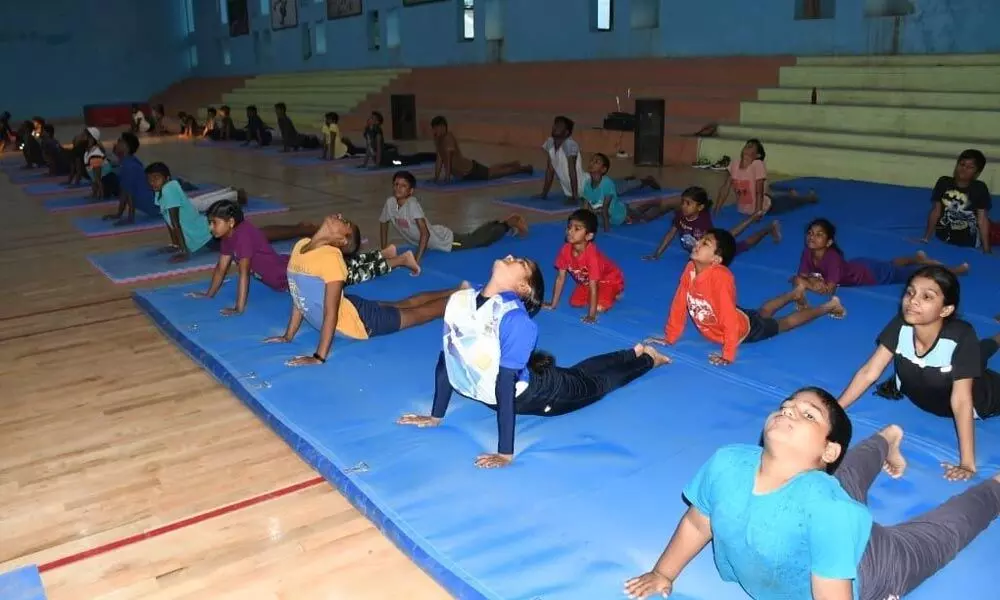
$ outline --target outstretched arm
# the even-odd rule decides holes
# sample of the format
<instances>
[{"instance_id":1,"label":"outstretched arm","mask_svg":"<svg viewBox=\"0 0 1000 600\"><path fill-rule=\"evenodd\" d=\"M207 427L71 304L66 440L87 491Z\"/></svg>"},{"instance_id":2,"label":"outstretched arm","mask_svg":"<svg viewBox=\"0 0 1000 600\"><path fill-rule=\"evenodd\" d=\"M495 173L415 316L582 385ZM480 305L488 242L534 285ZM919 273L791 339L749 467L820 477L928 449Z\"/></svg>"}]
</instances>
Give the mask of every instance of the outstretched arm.
<instances>
[{"instance_id":1,"label":"outstretched arm","mask_svg":"<svg viewBox=\"0 0 1000 600\"><path fill-rule=\"evenodd\" d=\"M970 478L976 473L974 407L973 402L973 379L968 378L953 381L950 402L954 417L959 445L960 464L956 466L946 465L945 477L951 480L965 480Z\"/></svg>"},{"instance_id":2,"label":"outstretched arm","mask_svg":"<svg viewBox=\"0 0 1000 600\"><path fill-rule=\"evenodd\" d=\"M667 547L651 571L626 583L625 589L630 598L644 598L657 594L670 594L673 583L687 565L712 539L711 525L709 519L692 506L687 511L678 525Z\"/></svg>"},{"instance_id":3,"label":"outstretched arm","mask_svg":"<svg viewBox=\"0 0 1000 600\"><path fill-rule=\"evenodd\" d=\"M838 401L841 406L846 409L858 399L878 378L892 360L893 352L880 344L868 360L857 372L846 389L842 393Z\"/></svg>"}]
</instances>

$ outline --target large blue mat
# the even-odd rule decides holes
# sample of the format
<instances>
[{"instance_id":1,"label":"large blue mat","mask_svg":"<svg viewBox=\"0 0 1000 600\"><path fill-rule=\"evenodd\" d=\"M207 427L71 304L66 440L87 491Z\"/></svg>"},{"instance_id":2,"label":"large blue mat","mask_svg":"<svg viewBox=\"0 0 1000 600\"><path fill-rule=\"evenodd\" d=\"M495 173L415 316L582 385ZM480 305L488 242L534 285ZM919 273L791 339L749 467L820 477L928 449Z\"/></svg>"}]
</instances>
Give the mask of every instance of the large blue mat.
<instances>
[{"instance_id":1,"label":"large blue mat","mask_svg":"<svg viewBox=\"0 0 1000 600\"><path fill-rule=\"evenodd\" d=\"M36 566L31 565L8 572L0 574L0 600L46 600L46 596L39 572Z\"/></svg>"},{"instance_id":2,"label":"large blue mat","mask_svg":"<svg viewBox=\"0 0 1000 600\"><path fill-rule=\"evenodd\" d=\"M579 202L568 203L565 196L557 195L541 199L534 195L509 196L498 198L493 202L513 208L548 214L567 214L579 208ZM640 203L660 199L664 199L681 194L681 190L668 188L659 190L653 190L647 188L623 195L618 198L625 204Z\"/></svg>"},{"instance_id":3,"label":"large blue mat","mask_svg":"<svg viewBox=\"0 0 1000 600\"><path fill-rule=\"evenodd\" d=\"M232 302L232 282L212 301L189 300L183 294L205 283L138 292L135 299L163 330L251 407L416 561L456 596L468 598L565 599L622 597L623 581L652 567L685 509L679 493L700 465L722 444L757 441L766 414L788 393L808 383L839 392L871 351L875 337L895 311L902 286L843 290L847 320L824 319L765 343L740 348L737 362L727 368L710 367L706 356L718 348L700 338L690 324L680 342L669 351L675 362L580 412L552 419L518 417L516 463L500 471L480 471L472 465L476 454L496 449L496 414L481 405L456 397L442 426L428 431L399 427L393 422L401 413L429 411L433 389L433 369L440 346L440 322L365 342L336 341L333 358L323 366L295 369L284 366L286 358L314 351L317 334L307 327L294 343L276 347L259 341L284 330L290 299L254 283L249 310L237 320L218 318L218 310ZM594 326L580 324L581 311L565 307L539 315L540 343L566 365L596 353L626 347L645 336L660 333L685 257L675 249L657 262L641 261L667 226L665 220L597 235L602 249L622 266L627 278L625 298ZM951 422L921 413L905 402L888 402L868 395L851 410L858 441L890 421L904 426L910 467L903 481L877 480L869 503L878 522L901 522L938 504L969 485L944 482L939 461L955 459L956 445ZM801 229L815 214L825 214L842 225L841 244L850 253L883 256L914 251L903 237L879 237L848 221L873 201L862 187L851 196L785 216L786 240L781 246L766 242L734 263L741 305L754 306L785 289L802 247ZM396 299L422 289L449 287L462 279L483 283L495 258L507 253L529 256L551 266L564 234L562 222L537 226L526 240L504 239L492 248L447 254L428 253L421 278L395 273L352 290L371 299ZM987 597L1000 528L993 526L912 598ZM985 335L997 331L989 317L1000 303L994 259L931 244L933 254L954 250L972 261L974 273L965 279L963 314ZM743 597L737 586L721 583L707 549L693 561L676 583L673 598L708 600ZM981 479L1000 469L1000 420L976 424ZM725 212L720 222L739 218Z\"/></svg>"},{"instance_id":4,"label":"large blue mat","mask_svg":"<svg viewBox=\"0 0 1000 600\"><path fill-rule=\"evenodd\" d=\"M69 186L57 181L58 182L36 183L24 186L21 191L30 196L43 196L65 194L78 194L83 190L90 188L90 183L86 181L74 186Z\"/></svg>"},{"instance_id":5,"label":"large blue mat","mask_svg":"<svg viewBox=\"0 0 1000 600\"><path fill-rule=\"evenodd\" d=\"M56 213L87 209L98 207L113 207L119 205L119 200L116 198L95 200L88 194L72 197L54 197L43 199L43 206L49 213ZM197 184L197 193L205 193L217 190L222 187L216 184Z\"/></svg>"},{"instance_id":6,"label":"large blue mat","mask_svg":"<svg viewBox=\"0 0 1000 600\"><path fill-rule=\"evenodd\" d=\"M106 220L100 216L73 218L73 224L78 230L88 237L104 237L129 234L164 228L164 222L162 217L158 215L153 216L137 213L133 223L117 226L114 221ZM242 208L245 215L256 215L269 214L289 211L288 207L278 202L257 197L249 197L247 205Z\"/></svg>"},{"instance_id":7,"label":"large blue mat","mask_svg":"<svg viewBox=\"0 0 1000 600\"><path fill-rule=\"evenodd\" d=\"M466 191L541 181L545 175L536 171L534 174L522 174L484 181L479 180L475 181L461 180L435 183L431 180L420 181L418 185L424 189L442 193Z\"/></svg>"}]
</instances>

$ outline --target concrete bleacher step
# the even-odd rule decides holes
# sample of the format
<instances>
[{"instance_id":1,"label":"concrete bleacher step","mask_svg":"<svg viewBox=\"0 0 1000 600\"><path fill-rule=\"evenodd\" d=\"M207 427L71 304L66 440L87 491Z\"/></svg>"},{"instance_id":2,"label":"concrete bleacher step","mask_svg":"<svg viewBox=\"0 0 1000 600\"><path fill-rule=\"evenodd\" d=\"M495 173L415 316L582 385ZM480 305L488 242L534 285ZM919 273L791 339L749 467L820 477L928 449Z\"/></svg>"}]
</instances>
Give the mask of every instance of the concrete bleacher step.
<instances>
[{"instance_id":1,"label":"concrete bleacher step","mask_svg":"<svg viewBox=\"0 0 1000 600\"><path fill-rule=\"evenodd\" d=\"M914 54L912 55L844 55L801 57L796 58L796 65L805 66L851 66L855 67L884 66L909 67L916 66L995 66L1000 65L1000 54Z\"/></svg>"},{"instance_id":2,"label":"concrete bleacher step","mask_svg":"<svg viewBox=\"0 0 1000 600\"><path fill-rule=\"evenodd\" d=\"M800 66L780 67L780 87L847 89L869 89L926 91L977 92L995 93L1000 92L1000 64L997 65L947 66L916 66L912 67L890 66L878 66L862 67L850 65L842 66Z\"/></svg>"},{"instance_id":3,"label":"concrete bleacher step","mask_svg":"<svg viewBox=\"0 0 1000 600\"><path fill-rule=\"evenodd\" d=\"M932 187L939 176L952 174L957 154L936 154L909 152L885 152L855 148L781 142L765 142L769 169L789 175L804 176L819 176L832 178L867 181L907 186ZM701 139L699 155L713 160L725 154L736 159L739 150L745 142L745 138L714 137ZM988 164L980 178L991 188L1000 188L1000 169L994 164Z\"/></svg>"},{"instance_id":4,"label":"concrete bleacher step","mask_svg":"<svg viewBox=\"0 0 1000 600\"><path fill-rule=\"evenodd\" d=\"M817 88L817 104L883 106L968 110L1000 110L1000 93L894 90L846 89L837 89ZM814 88L760 88L757 99L763 102L778 102L810 104Z\"/></svg>"}]
</instances>

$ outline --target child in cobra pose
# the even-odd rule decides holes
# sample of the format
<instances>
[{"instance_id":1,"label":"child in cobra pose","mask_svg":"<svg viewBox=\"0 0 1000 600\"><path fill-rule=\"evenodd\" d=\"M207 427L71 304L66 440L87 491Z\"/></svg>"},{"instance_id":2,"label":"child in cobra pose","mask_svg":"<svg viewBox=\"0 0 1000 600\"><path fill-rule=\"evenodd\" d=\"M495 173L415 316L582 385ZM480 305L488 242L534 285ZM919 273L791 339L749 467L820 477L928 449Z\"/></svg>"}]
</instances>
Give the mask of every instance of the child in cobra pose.
<instances>
[{"instance_id":1,"label":"child in cobra pose","mask_svg":"<svg viewBox=\"0 0 1000 600\"><path fill-rule=\"evenodd\" d=\"M316 365L325 363L332 351L335 331L358 341L389 334L434 320L443 316L448 297L457 290L469 287L464 281L458 288L421 293L396 302L373 301L351 294L344 294L347 276L347 268L340 248L352 244L358 235L358 228L339 215L327 217L313 236L299 241L293 249L287 268L289 290L294 302L285 334L264 340L269 343L293 341L304 319L320 333L317 349L311 356L297 356L287 362L288 366Z\"/></svg>"},{"instance_id":2,"label":"child in cobra pose","mask_svg":"<svg viewBox=\"0 0 1000 600\"><path fill-rule=\"evenodd\" d=\"M498 440L497 452L479 455L474 463L481 468L494 468L508 466L514 459L515 419L518 414L552 417L582 409L670 360L653 349L642 345L589 358L569 368L556 367L552 356L535 350L538 332L532 317L538 312L544 293L544 280L538 265L529 259L509 257L495 261L489 282L482 289L466 289L453 294L446 307L443 346L436 365L434 401L430 415L404 414L398 424L422 427L437 426L444 417L454 391L482 403L497 412Z\"/></svg>"},{"instance_id":3,"label":"child in cobra pose","mask_svg":"<svg viewBox=\"0 0 1000 600\"><path fill-rule=\"evenodd\" d=\"M806 196L800 196L796 190L783 190L769 189L767 182L767 170L765 164L766 153L760 139L749 139L744 146L739 160L729 163L727 177L719 191L716 213L720 211L725 204L730 192L734 192L737 198L737 209L741 214L752 215L758 213L778 214L788 212L804 205L819 202L815 193L810 191Z\"/></svg>"},{"instance_id":4,"label":"child in cobra pose","mask_svg":"<svg viewBox=\"0 0 1000 600\"><path fill-rule=\"evenodd\" d=\"M564 287L567 273L577 282L577 286L570 298L570 306L575 307L588 307L588 311L582 320L587 323L595 323L598 314L608 311L623 293L625 281L622 271L598 249L593 240L598 227L597 217L591 210L579 209L570 215L567 222L566 241L557 255L555 265L558 271L551 302L542 306L551 310L557 307Z\"/></svg>"},{"instance_id":5,"label":"child in cobra pose","mask_svg":"<svg viewBox=\"0 0 1000 600\"><path fill-rule=\"evenodd\" d=\"M690 253L696 244L706 232L714 228L710 210L711 203L705 190L693 185L682 192L680 206L676 213L671 227L665 234L653 255L644 256L644 260L658 260L669 246L675 237L679 235L681 246L685 253ZM767 228L757 231L736 245L736 255L742 254L759 244L769 234L777 244L782 240L780 224L776 219ZM755 213L734 228L729 232L735 237L744 232L749 226L763 217L763 213Z\"/></svg>"},{"instance_id":6,"label":"child in cobra pose","mask_svg":"<svg viewBox=\"0 0 1000 600\"><path fill-rule=\"evenodd\" d=\"M836 242L836 228L829 220L821 218L809 223L806 228L805 248L802 254L797 274L793 279L793 283L802 285L815 293L832 294L838 286L873 286L905 283L917 270L926 265L941 265L939 261L931 259L922 251L910 256L899 257L890 261L868 258L846 260ZM969 272L968 262L948 269L958 276Z\"/></svg>"},{"instance_id":7,"label":"child in cobra pose","mask_svg":"<svg viewBox=\"0 0 1000 600\"><path fill-rule=\"evenodd\" d=\"M902 429L892 424L848 450L853 431L849 417L826 390L804 387L788 397L764 424L761 445L733 444L717 450L682 492L690 504L667 547L651 571L625 583L627 597L640 600L655 595L669 596L688 563L711 542L717 570L724 580L738 583L752 599L780 598L884 600L904 597L950 562L1000 514L1000 475L988 479L914 519L888 527L874 522L867 505L869 490L881 470L896 480L904 475L907 464L901 452Z\"/></svg>"},{"instance_id":8,"label":"child in cobra pose","mask_svg":"<svg viewBox=\"0 0 1000 600\"><path fill-rule=\"evenodd\" d=\"M760 342L796 328L827 314L841 319L846 313L838 298L834 297L819 307L801 310L780 318L775 318L775 313L793 301L800 301L806 290L801 287L768 301L757 310L741 308L737 305L735 280L728 267L735 254L735 240L729 232L719 229L708 230L697 243L683 272L671 306L664 337L649 341L671 345L680 338L689 315L700 332L711 341L722 344L722 352L709 355L710 363L719 366L731 364L735 359L737 347L742 343Z\"/></svg>"}]
</instances>

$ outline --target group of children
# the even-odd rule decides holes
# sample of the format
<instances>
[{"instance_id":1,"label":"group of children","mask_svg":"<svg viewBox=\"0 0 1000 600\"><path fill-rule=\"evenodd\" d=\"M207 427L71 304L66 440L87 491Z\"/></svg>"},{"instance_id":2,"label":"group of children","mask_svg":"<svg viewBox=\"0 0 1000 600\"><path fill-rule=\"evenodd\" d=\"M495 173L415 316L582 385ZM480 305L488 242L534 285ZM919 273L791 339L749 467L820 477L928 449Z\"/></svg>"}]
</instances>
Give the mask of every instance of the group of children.
<instances>
[{"instance_id":1,"label":"group of children","mask_svg":"<svg viewBox=\"0 0 1000 600\"><path fill-rule=\"evenodd\" d=\"M781 227L776 221L738 243L736 237L763 216L819 200L813 194L780 196L767 189L763 144L751 139L730 169L720 200L731 189L746 220L730 232L713 226L707 192L689 187L679 198L619 207L619 195L640 187L658 188L655 180L610 180L608 158L597 154L583 171L580 149L571 138L573 123L560 116L545 147L548 157L543 197L557 179L570 201L584 205L568 217L564 244L553 254L557 274L551 297L546 298L543 270L534 260L509 256L495 261L489 281L477 289L467 283L390 302L369 300L346 288L403 266L418 276L427 250L449 252L489 246L508 235L527 235L527 222L517 214L461 234L429 222L416 196L416 178L404 169L392 175L393 190L380 215L379 250L362 252L359 226L340 214L320 222L258 228L244 218L245 192L198 206L162 162L143 167L135 156L139 138L127 132L116 143L121 201L115 220L139 211L158 212L166 222L174 261L207 247L218 248L220 257L207 291L192 296L214 297L234 262L239 272L235 303L222 314L239 314L247 308L252 277L292 298L286 333L266 342L291 342L305 320L320 333L315 353L287 360L292 366L319 365L330 359L336 332L356 340L386 335L443 317L444 325L430 415L402 414L399 424L432 428L444 418L454 391L497 411L498 450L475 458L479 468L504 467L514 459L515 419L518 414L553 417L584 408L669 361L655 346L677 343L689 318L704 337L722 346L708 357L715 366L733 363L740 344L761 342L826 315L842 319L847 312L835 292L838 287L905 283L899 312L880 334L876 351L837 399L819 388L804 388L789 396L765 422L761 446L733 445L718 450L684 491L690 506L654 569L626 583L626 594L637 599L670 592L687 563L711 541L720 573L755 598L789 597L886 599L906 594L946 564L1000 513L1000 478L988 479L914 521L886 528L874 523L866 505L867 491L880 469L898 478L907 466L901 452L902 430L892 425L848 451L852 425L845 411L893 362L896 376L878 387L879 395L909 398L924 410L955 419L961 449L958 463L943 465L948 480L966 480L976 474L974 420L1000 414L1000 376L986 366L1000 345L1000 335L980 341L971 326L955 316L959 305L959 276L969 270L967 263L946 268L922 252L894 259L846 258L836 243L836 227L827 219L815 219L806 228L805 245L789 291L755 309L740 307L730 262L768 236L780 243ZM626 289L624 273L594 242L599 228L662 217L675 209L674 219L651 260L660 257L675 237L689 257L670 306L664 336L563 367L537 348L538 330L533 318L542 309L558 307L569 275L576 283L569 305L586 309L583 320L590 323L614 307ZM960 156L954 175L937 182L927 232L946 242L991 250L990 194L976 178L986 164L981 152L967 151ZM444 120L435 120L436 177L486 179L527 169L517 163L487 167L462 155ZM88 130L83 162L90 177L100 179L107 159L98 132ZM390 226L416 250L400 253L388 243ZM270 242L298 238L289 257L276 252ZM808 306L806 290L831 296L817 307ZM789 304L797 310L780 318L776 313ZM254 139L263 142L258 123Z\"/></svg>"}]
</instances>

